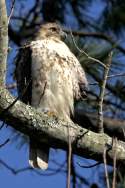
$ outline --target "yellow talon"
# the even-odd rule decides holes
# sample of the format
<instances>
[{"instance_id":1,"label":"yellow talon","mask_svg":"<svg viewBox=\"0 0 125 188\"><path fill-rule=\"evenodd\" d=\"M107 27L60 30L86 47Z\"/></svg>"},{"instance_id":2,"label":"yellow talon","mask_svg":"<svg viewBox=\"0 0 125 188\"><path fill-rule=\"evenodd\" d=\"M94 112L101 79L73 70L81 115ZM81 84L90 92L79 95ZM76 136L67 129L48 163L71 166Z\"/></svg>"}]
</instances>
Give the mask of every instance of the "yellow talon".
<instances>
[{"instance_id":1,"label":"yellow talon","mask_svg":"<svg viewBox=\"0 0 125 188\"><path fill-rule=\"evenodd\" d=\"M49 116L57 116L55 112L53 111L48 111L47 114Z\"/></svg>"}]
</instances>

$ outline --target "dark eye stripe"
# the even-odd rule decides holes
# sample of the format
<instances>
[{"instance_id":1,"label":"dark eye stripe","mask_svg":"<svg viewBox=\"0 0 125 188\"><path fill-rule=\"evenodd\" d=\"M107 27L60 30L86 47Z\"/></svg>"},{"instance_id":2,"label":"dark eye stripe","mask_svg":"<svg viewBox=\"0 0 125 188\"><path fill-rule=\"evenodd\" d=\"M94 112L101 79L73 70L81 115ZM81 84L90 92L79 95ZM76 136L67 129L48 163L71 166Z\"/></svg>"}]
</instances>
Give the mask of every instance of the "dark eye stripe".
<instances>
[{"instance_id":1,"label":"dark eye stripe","mask_svg":"<svg viewBox=\"0 0 125 188\"><path fill-rule=\"evenodd\" d=\"M49 29L51 29L51 31L57 31L57 28L54 27Z\"/></svg>"}]
</instances>

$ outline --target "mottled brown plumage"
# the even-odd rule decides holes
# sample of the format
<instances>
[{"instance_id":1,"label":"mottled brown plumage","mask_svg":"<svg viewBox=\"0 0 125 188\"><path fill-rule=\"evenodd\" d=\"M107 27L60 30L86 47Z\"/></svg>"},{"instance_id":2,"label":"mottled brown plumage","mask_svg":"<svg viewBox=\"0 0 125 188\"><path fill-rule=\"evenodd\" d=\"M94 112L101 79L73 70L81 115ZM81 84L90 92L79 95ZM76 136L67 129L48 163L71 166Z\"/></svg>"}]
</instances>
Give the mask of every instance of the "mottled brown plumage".
<instances>
[{"instance_id":1,"label":"mottled brown plumage","mask_svg":"<svg viewBox=\"0 0 125 188\"><path fill-rule=\"evenodd\" d=\"M81 93L87 85L86 77L84 71L79 62L67 46L61 39L64 34L61 28L57 24L53 23L43 24L42 26L37 34L35 40L30 43L30 47L28 47L29 52L27 57L30 56L31 70L32 86L32 90L30 86L29 88L30 92L27 92L28 95L31 91L32 96L31 99L31 105L39 111L42 112L53 112L57 117L66 121L71 121L70 115L74 113L74 100L81 98ZM38 147L31 138L30 153L30 164L34 167L38 167L45 170L48 166L48 161L49 149L45 146ZM18 68L21 61L23 66L25 67L29 63L25 56L23 51L22 56L18 60L17 66ZM26 83L21 85L23 89L28 80L26 74L23 79ZM18 88L20 88L20 78L21 77L17 76ZM24 94L23 99L27 98ZM23 50L26 53L25 49Z\"/></svg>"}]
</instances>

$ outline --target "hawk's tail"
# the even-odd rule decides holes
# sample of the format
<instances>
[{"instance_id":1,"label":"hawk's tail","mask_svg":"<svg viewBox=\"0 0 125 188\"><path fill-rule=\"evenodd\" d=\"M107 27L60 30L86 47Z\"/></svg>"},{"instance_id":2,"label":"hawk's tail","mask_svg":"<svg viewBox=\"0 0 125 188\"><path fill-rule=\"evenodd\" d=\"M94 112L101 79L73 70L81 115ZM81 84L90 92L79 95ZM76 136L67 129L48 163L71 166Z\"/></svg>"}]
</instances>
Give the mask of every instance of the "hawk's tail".
<instances>
[{"instance_id":1,"label":"hawk's tail","mask_svg":"<svg viewBox=\"0 0 125 188\"><path fill-rule=\"evenodd\" d=\"M39 168L43 170L46 170L48 167L49 151L49 148L47 147L41 148L41 149L37 147L36 143L35 143L31 140L30 139L29 152L29 164L34 168Z\"/></svg>"}]
</instances>

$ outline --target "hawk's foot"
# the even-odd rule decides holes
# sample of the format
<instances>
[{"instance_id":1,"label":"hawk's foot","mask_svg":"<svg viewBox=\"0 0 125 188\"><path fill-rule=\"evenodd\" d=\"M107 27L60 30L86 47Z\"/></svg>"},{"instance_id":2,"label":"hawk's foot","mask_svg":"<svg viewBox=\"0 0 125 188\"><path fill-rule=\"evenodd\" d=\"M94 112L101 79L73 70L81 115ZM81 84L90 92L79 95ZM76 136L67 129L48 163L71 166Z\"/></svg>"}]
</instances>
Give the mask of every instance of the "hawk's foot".
<instances>
[{"instance_id":1,"label":"hawk's foot","mask_svg":"<svg viewBox=\"0 0 125 188\"><path fill-rule=\"evenodd\" d=\"M52 111L49 109L43 109L43 113L44 113L51 117L57 117L57 116L56 112Z\"/></svg>"},{"instance_id":2,"label":"hawk's foot","mask_svg":"<svg viewBox=\"0 0 125 188\"><path fill-rule=\"evenodd\" d=\"M55 112L53 111L48 111L46 114L49 116L57 116Z\"/></svg>"}]
</instances>

